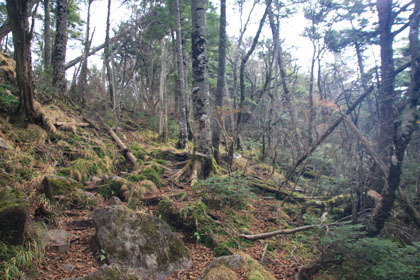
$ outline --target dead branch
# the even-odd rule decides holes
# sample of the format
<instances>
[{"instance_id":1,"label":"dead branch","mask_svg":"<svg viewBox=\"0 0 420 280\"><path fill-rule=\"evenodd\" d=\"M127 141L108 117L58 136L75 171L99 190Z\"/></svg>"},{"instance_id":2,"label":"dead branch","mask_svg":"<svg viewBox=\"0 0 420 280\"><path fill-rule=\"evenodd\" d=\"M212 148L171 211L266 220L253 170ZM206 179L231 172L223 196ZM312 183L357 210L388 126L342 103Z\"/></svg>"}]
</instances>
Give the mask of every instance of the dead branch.
<instances>
[{"instance_id":1,"label":"dead branch","mask_svg":"<svg viewBox=\"0 0 420 280\"><path fill-rule=\"evenodd\" d=\"M117 135L113 130L112 128L105 124L104 124L108 131L108 132L113 139L117 144L118 147L122 150L124 155L129 162L134 166L136 165L137 160L135 157L129 150L126 146Z\"/></svg>"},{"instance_id":2,"label":"dead branch","mask_svg":"<svg viewBox=\"0 0 420 280\"><path fill-rule=\"evenodd\" d=\"M71 122L57 122L56 121L55 126L71 126L69 125L80 127L87 127L91 124L82 122L79 123Z\"/></svg>"}]
</instances>

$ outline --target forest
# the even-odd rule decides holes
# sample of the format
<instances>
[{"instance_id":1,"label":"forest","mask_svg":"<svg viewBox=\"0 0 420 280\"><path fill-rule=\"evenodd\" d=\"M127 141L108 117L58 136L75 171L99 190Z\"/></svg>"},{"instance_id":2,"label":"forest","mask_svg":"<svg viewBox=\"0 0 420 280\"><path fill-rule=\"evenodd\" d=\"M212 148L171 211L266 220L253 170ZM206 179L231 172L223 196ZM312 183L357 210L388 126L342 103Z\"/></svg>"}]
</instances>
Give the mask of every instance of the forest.
<instances>
[{"instance_id":1,"label":"forest","mask_svg":"<svg viewBox=\"0 0 420 280\"><path fill-rule=\"evenodd\" d=\"M22 279L127 280L199 279L203 280L346 279L420 279L420 7L419 0L62 0L0 0L0 280Z\"/></svg>"}]
</instances>

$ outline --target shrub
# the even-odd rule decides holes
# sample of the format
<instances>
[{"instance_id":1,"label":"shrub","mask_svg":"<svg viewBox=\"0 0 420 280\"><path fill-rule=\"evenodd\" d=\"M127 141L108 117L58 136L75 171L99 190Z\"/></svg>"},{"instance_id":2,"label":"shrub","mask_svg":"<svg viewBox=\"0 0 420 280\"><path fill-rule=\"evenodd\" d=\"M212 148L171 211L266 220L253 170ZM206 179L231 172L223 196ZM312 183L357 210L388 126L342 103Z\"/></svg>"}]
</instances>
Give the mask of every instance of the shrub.
<instances>
[{"instance_id":1,"label":"shrub","mask_svg":"<svg viewBox=\"0 0 420 280\"><path fill-rule=\"evenodd\" d=\"M340 273L340 279L384 279L420 279L420 243L413 243L412 245L402 246L398 243L389 239L370 238L364 237L364 233L360 231L362 226L358 225L347 225L336 227L327 232L325 236L320 239L320 244L324 257L342 260L342 264L331 269L334 274Z\"/></svg>"},{"instance_id":2,"label":"shrub","mask_svg":"<svg viewBox=\"0 0 420 280\"><path fill-rule=\"evenodd\" d=\"M203 201L210 207L217 208L221 208L227 206L237 209L241 209L245 207L250 199L254 196L253 195L247 179L237 175L226 177L213 176L204 180L200 180L194 185L194 189L198 190L198 191L201 196Z\"/></svg>"}]
</instances>

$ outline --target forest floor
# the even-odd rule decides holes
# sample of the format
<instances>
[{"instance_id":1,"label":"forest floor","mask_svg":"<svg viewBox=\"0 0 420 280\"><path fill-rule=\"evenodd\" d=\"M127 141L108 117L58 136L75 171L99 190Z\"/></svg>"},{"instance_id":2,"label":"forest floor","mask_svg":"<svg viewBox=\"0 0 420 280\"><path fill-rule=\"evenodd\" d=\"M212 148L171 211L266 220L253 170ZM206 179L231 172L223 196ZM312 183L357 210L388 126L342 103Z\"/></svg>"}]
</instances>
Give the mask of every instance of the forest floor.
<instances>
[{"instance_id":1,"label":"forest floor","mask_svg":"<svg viewBox=\"0 0 420 280\"><path fill-rule=\"evenodd\" d=\"M92 216L93 210L84 209L80 210L67 210L55 219L55 224L49 229L56 228L63 229L73 234L70 240L70 249L64 253L59 253L47 247L42 263L38 267L39 276L35 279L54 279L73 278L85 276L94 271L101 265L100 258L100 252L93 251L94 245L93 239L95 232L92 220ZM261 241L255 241L237 249L245 253L262 262L267 270L272 272L276 279L292 279L296 273L301 261L295 256L296 252L296 245L291 252L277 250L270 255L275 257L268 257L264 251L267 250L266 243ZM175 272L168 280L183 279L197 279L209 264L216 258L213 250L204 246L203 244L185 239L184 241L190 256L193 263L190 269ZM259 232L269 229L280 229L275 221L278 215L274 209L272 200L255 199L252 213L255 218L251 230L255 232ZM169 184L167 178L169 174L164 174L163 177L166 178L166 187L160 188L160 196L173 192L173 188ZM156 214L157 206L145 206L138 211L140 211ZM287 236L277 236L276 240L279 244L283 243L290 238ZM189 186L183 185L183 191L187 192L193 192ZM104 204L98 204L97 208L104 207ZM262 260L263 254L267 256ZM241 276L244 273L239 270ZM223 216L219 211L218 215Z\"/></svg>"},{"instance_id":2,"label":"forest floor","mask_svg":"<svg viewBox=\"0 0 420 280\"><path fill-rule=\"evenodd\" d=\"M73 278L85 276L99 268L103 263L101 254L94 242L95 230L91 216L95 210L106 206L105 201L100 199L95 207L54 209L44 217L35 217L35 210L40 208L41 182L46 175L55 174L72 178L84 184L88 192L87 181L95 175L102 178L114 176L138 175L146 166L157 165L161 166L164 172L160 176L160 183L155 197L163 198L177 192L185 192L182 205L195 203L199 198L197 190L185 183L173 181L174 175L182 166L188 151L175 149L175 139L165 144L160 144L156 133L143 128L139 129L138 120L134 129L118 129L117 133L125 144L136 153L143 152L143 157L136 170L129 166L115 144L104 129L92 128L76 128L51 134L39 126L33 125L26 127L14 125L7 117L0 116L0 138L7 142L11 148L0 150L0 175L7 179L7 184L23 192L31 199L31 219L45 222L49 230L54 229L62 229L71 233L69 249L61 253L47 246L41 261L37 263L31 279L54 279ZM231 253L244 252L258 261L278 279L293 279L299 267L310 261L313 256L313 248L309 247L312 238L311 234L281 235L264 240L252 241L237 237L241 233L259 233L303 225L298 204L288 203L281 209L280 202L272 194L257 192L243 209L234 209L227 205L221 209L209 209L209 214L216 219L220 226L218 234L224 243L230 242L229 249ZM204 270L216 257L214 248L209 248L173 228L177 235L184 240L193 264L190 269L175 272L169 279L197 279ZM235 161L234 169L246 177L252 175L267 181L274 179L266 175L271 172L270 166L251 160L245 155ZM44 106L53 122L64 120L69 123L80 123L84 118L66 107L54 105ZM157 215L157 203L139 206L136 210ZM227 173L222 165L222 173ZM245 272L238 271L240 276ZM274 176L282 176L276 172ZM169 151L167 159L165 153Z\"/></svg>"}]
</instances>

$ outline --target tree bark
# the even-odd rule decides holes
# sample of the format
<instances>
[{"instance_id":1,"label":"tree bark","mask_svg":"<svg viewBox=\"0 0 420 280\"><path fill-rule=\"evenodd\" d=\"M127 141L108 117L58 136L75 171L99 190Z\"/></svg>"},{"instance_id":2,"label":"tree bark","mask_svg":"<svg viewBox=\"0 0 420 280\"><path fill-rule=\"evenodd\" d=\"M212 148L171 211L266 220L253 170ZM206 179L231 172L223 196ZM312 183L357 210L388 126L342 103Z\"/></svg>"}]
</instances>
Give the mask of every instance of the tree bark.
<instances>
[{"instance_id":1,"label":"tree bark","mask_svg":"<svg viewBox=\"0 0 420 280\"><path fill-rule=\"evenodd\" d=\"M110 35L109 37L110 29L110 18L111 4L111 0L108 0L108 5L106 23L106 33L104 51L104 62L106 69L106 73L108 84L108 89L111 107L113 109L115 109L115 96L113 79L112 75L112 71L110 63L110 49L109 51L110 43Z\"/></svg>"},{"instance_id":2,"label":"tree bark","mask_svg":"<svg viewBox=\"0 0 420 280\"><path fill-rule=\"evenodd\" d=\"M182 36L181 32L180 11L179 0L175 0L175 6L176 40L176 50L178 71L179 87L180 88L179 93L179 126L180 130L179 139L177 144L178 148L184 149L187 145L187 139L188 135L187 126L186 103L186 84L184 64L184 59L182 49Z\"/></svg>"},{"instance_id":3,"label":"tree bark","mask_svg":"<svg viewBox=\"0 0 420 280\"><path fill-rule=\"evenodd\" d=\"M19 112L23 112L25 116L26 121L31 123L35 122L34 96L32 76L31 55L31 39L32 35L29 30L29 25L28 21L29 13L29 5L31 1L27 0L7 0L8 20L13 34L14 52L14 56L16 63L16 76L19 90L20 104Z\"/></svg>"},{"instance_id":4,"label":"tree bark","mask_svg":"<svg viewBox=\"0 0 420 280\"><path fill-rule=\"evenodd\" d=\"M85 105L85 95L87 91L87 85L88 63L88 55L91 43L90 36L90 10L93 0L88 0L87 18L86 23L86 29L84 46L84 50L81 68L78 81L76 88L76 96L79 100L82 106L84 107Z\"/></svg>"},{"instance_id":5,"label":"tree bark","mask_svg":"<svg viewBox=\"0 0 420 280\"><path fill-rule=\"evenodd\" d=\"M240 97L239 112L237 120L237 124L236 129L237 129L236 138L236 143L238 148L241 148L239 133L240 128L243 121L245 96L245 67L248 60L254 51L258 42L265 20L270 9L271 1L272 0L268 0L266 4L266 8L262 18L260 21L258 29L256 34L253 40L251 47L241 61L240 70L240 77L239 75L240 83Z\"/></svg>"},{"instance_id":6,"label":"tree bark","mask_svg":"<svg viewBox=\"0 0 420 280\"><path fill-rule=\"evenodd\" d=\"M215 106L215 113L219 119L222 111L223 101L223 97L225 85L225 69L226 47L226 0L221 0L220 3L221 7L220 8L221 13L220 15L219 38L219 48L218 69L217 84ZM215 160L219 163L219 155L220 133L221 128L220 128L217 121L213 121L213 142L214 156Z\"/></svg>"},{"instance_id":7,"label":"tree bark","mask_svg":"<svg viewBox=\"0 0 420 280\"><path fill-rule=\"evenodd\" d=\"M368 236L376 236L380 232L389 216L395 200L397 191L400 184L400 178L402 171L402 164L407 146L416 127L418 118L417 110L416 109L419 102L420 88L420 50L419 33L420 11L420 0L414 0L415 6L410 21L410 30L409 35L411 62L411 75L410 88L405 106L398 119L388 119L394 116L393 104L388 100L384 100L384 98L391 98L390 92L394 92L393 84L389 85L389 81L385 81L383 76L381 80L381 88L384 83L389 91L380 92L386 95L381 97L381 132L383 135L385 129L392 133L387 140L380 141L379 144L385 146L378 146L390 150L390 155L386 158L389 163L388 173L385 179L385 185L381 193L383 199L376 205L368 225ZM377 5L380 18L380 24L389 23L389 18L386 22L382 17L387 17L391 15L392 1L383 1L383 4L378 1ZM389 65L392 60L392 40L390 45L384 44L384 50L382 50L382 43L389 43L389 40L381 39L381 60L383 64ZM391 73L381 73L390 76L393 72L393 67ZM388 105L391 108L383 108ZM392 129L386 128L386 124ZM393 97L391 101L396 100ZM382 71L383 65L380 66Z\"/></svg>"},{"instance_id":8,"label":"tree bark","mask_svg":"<svg viewBox=\"0 0 420 280\"><path fill-rule=\"evenodd\" d=\"M161 40L161 71L159 91L160 97L160 112L159 133L161 138L163 142L167 142L168 135L167 112L167 106L166 85L165 87L166 79L166 70L167 48L167 41L164 37Z\"/></svg>"},{"instance_id":9,"label":"tree bark","mask_svg":"<svg viewBox=\"0 0 420 280\"><path fill-rule=\"evenodd\" d=\"M50 27L51 23L50 16L50 0L45 0L43 1L44 9L44 47L43 58L44 70L48 70L50 68L51 62L51 34Z\"/></svg>"},{"instance_id":10,"label":"tree bark","mask_svg":"<svg viewBox=\"0 0 420 280\"><path fill-rule=\"evenodd\" d=\"M67 91L67 82L65 74L65 60L66 56L67 36L68 9L68 0L57 0L56 13L56 33L53 54L52 58L53 70L53 84L61 96L65 95Z\"/></svg>"}]
</instances>

